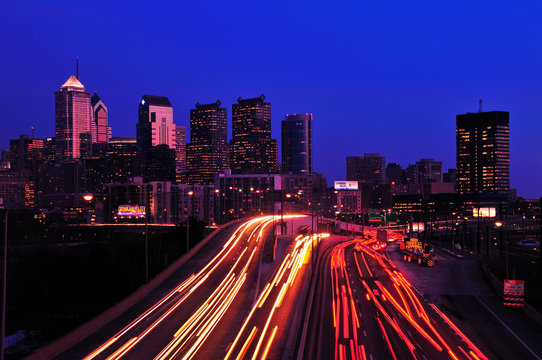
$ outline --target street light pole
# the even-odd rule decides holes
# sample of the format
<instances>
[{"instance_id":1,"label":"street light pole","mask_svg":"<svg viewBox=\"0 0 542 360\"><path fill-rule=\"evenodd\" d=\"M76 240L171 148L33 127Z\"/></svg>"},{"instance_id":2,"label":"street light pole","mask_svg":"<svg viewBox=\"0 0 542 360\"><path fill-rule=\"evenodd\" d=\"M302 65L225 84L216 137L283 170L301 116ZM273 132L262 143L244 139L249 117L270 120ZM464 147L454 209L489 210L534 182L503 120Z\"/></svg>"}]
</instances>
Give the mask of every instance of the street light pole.
<instances>
[{"instance_id":1,"label":"street light pole","mask_svg":"<svg viewBox=\"0 0 542 360\"><path fill-rule=\"evenodd\" d=\"M1 315L2 321L1 332L0 359L4 360L5 338L5 329L6 307L6 300L7 278L7 246L8 224L8 216L9 210L7 209L5 210L4 231L4 243L3 266L3 282L2 289L3 287L2 298L2 306Z\"/></svg>"},{"instance_id":2,"label":"street light pole","mask_svg":"<svg viewBox=\"0 0 542 360\"><path fill-rule=\"evenodd\" d=\"M145 213L145 283L148 283L149 277L149 263L148 244L148 212L146 208Z\"/></svg>"},{"instance_id":3,"label":"street light pole","mask_svg":"<svg viewBox=\"0 0 542 360\"><path fill-rule=\"evenodd\" d=\"M48 194L36 196L19 202L14 204L10 207L5 207L4 228L4 246L3 262L2 299L1 313L0 346L0 360L4 360L5 352L5 329L6 321L7 283L7 273L8 229L8 217L10 209L17 206L33 200L47 197L64 196L82 196L85 200L89 202L93 199L93 195L89 193L69 193L67 194Z\"/></svg>"},{"instance_id":4,"label":"street light pole","mask_svg":"<svg viewBox=\"0 0 542 360\"><path fill-rule=\"evenodd\" d=\"M186 222L186 248L187 248L186 252L188 253L189 249L189 218L188 213L187 211ZM193 191L189 191L188 194L190 196L191 200L194 198L192 197L194 193ZM193 201L191 201L191 213L193 213Z\"/></svg>"}]
</instances>

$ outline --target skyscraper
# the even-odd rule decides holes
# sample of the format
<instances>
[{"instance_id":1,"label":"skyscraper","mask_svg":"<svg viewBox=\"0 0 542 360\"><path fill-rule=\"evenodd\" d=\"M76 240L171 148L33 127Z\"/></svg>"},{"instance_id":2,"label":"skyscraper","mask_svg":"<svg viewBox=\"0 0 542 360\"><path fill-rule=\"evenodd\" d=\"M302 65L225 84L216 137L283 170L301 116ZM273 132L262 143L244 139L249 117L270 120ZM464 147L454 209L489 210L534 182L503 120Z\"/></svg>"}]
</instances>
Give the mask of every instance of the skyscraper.
<instances>
[{"instance_id":1,"label":"skyscraper","mask_svg":"<svg viewBox=\"0 0 542 360\"><path fill-rule=\"evenodd\" d=\"M277 172L277 141L271 138L271 104L264 102L265 97L262 93L260 97L248 99L239 98L238 103L232 105L232 127L231 154L231 169L234 174L269 174Z\"/></svg>"},{"instance_id":2,"label":"skyscraper","mask_svg":"<svg viewBox=\"0 0 542 360\"><path fill-rule=\"evenodd\" d=\"M138 106L139 114L139 120L136 127L137 133L137 151L140 161L138 173L143 176L144 181L175 181L176 177L176 126L173 121L173 109L168 97L144 95Z\"/></svg>"},{"instance_id":3,"label":"skyscraper","mask_svg":"<svg viewBox=\"0 0 542 360\"><path fill-rule=\"evenodd\" d=\"M214 175L218 174L228 167L227 128L227 109L220 107L221 101L215 103L203 105L196 103L195 108L190 110L190 142L187 146L187 170L189 183L208 184L214 183Z\"/></svg>"},{"instance_id":4,"label":"skyscraper","mask_svg":"<svg viewBox=\"0 0 542 360\"><path fill-rule=\"evenodd\" d=\"M184 173L186 172L187 163L186 162L186 126L176 126L175 135L176 133L176 154L175 158L176 166L176 177L177 183L181 181Z\"/></svg>"},{"instance_id":5,"label":"skyscraper","mask_svg":"<svg viewBox=\"0 0 542 360\"><path fill-rule=\"evenodd\" d=\"M422 159L415 163L415 184L436 183L442 183L442 161L436 161L433 159Z\"/></svg>"},{"instance_id":6,"label":"skyscraper","mask_svg":"<svg viewBox=\"0 0 542 360\"><path fill-rule=\"evenodd\" d=\"M361 184L377 185L385 183L385 157L377 153L365 153L364 156L350 156L346 158L346 171L347 180L352 181L357 181Z\"/></svg>"},{"instance_id":7,"label":"skyscraper","mask_svg":"<svg viewBox=\"0 0 542 360\"><path fill-rule=\"evenodd\" d=\"M60 91L55 92L55 126L56 148L56 154L55 158L57 163L61 163L79 159L81 156L81 140L86 143L86 135L89 135L91 131L91 105L90 94L86 92L82 83L72 74L67 81L62 85Z\"/></svg>"},{"instance_id":8,"label":"skyscraper","mask_svg":"<svg viewBox=\"0 0 542 360\"><path fill-rule=\"evenodd\" d=\"M111 130L108 124L108 111L107 107L101 98L96 93L91 97L92 115L92 143L104 143L108 142L111 136Z\"/></svg>"},{"instance_id":9,"label":"skyscraper","mask_svg":"<svg viewBox=\"0 0 542 360\"><path fill-rule=\"evenodd\" d=\"M295 114L293 115L287 115L281 124L282 142L282 173L303 174L308 174L312 173L312 114Z\"/></svg>"},{"instance_id":10,"label":"skyscraper","mask_svg":"<svg viewBox=\"0 0 542 360\"><path fill-rule=\"evenodd\" d=\"M507 194L509 190L509 181L510 177L509 166L509 113L501 111L469 113L456 116L456 151L457 173L457 193L465 194L482 192L486 193Z\"/></svg>"},{"instance_id":11,"label":"skyscraper","mask_svg":"<svg viewBox=\"0 0 542 360\"><path fill-rule=\"evenodd\" d=\"M159 145L166 145L171 149L175 149L176 127L173 121L173 108L168 98L160 96L144 95L138 106L139 116L139 120L136 127L137 135L138 153L143 153L151 147Z\"/></svg>"},{"instance_id":12,"label":"skyscraper","mask_svg":"<svg viewBox=\"0 0 542 360\"><path fill-rule=\"evenodd\" d=\"M10 140L10 165L12 170L19 171L29 170L37 173L38 169L44 164L44 139L39 139L31 138L27 135L20 135L19 139L14 139Z\"/></svg>"}]
</instances>

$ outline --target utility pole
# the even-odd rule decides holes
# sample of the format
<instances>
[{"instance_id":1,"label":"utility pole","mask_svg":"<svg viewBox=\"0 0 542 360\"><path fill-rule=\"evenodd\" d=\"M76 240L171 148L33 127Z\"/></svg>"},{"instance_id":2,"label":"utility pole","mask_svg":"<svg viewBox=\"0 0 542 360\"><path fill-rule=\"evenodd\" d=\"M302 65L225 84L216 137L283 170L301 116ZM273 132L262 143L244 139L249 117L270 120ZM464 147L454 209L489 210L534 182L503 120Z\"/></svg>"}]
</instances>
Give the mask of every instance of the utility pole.
<instances>
[{"instance_id":1,"label":"utility pole","mask_svg":"<svg viewBox=\"0 0 542 360\"><path fill-rule=\"evenodd\" d=\"M501 258L501 260L503 255L504 249L503 228L504 226L503 221L502 206L502 202L500 202L499 205L499 219L502 225L500 226L499 227L499 249Z\"/></svg>"},{"instance_id":2,"label":"utility pole","mask_svg":"<svg viewBox=\"0 0 542 360\"><path fill-rule=\"evenodd\" d=\"M542 243L542 196L539 200L539 239ZM540 255L539 261L540 273L539 278L542 279L542 252L541 250Z\"/></svg>"}]
</instances>

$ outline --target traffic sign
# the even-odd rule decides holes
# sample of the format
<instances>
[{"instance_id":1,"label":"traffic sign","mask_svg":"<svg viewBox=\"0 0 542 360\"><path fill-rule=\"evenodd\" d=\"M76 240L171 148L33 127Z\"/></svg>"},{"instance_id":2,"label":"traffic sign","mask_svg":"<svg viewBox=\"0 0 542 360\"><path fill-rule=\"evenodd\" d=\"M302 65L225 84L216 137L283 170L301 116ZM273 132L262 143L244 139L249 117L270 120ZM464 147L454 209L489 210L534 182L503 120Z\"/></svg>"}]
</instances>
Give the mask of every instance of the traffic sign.
<instances>
[{"instance_id":1,"label":"traffic sign","mask_svg":"<svg viewBox=\"0 0 542 360\"><path fill-rule=\"evenodd\" d=\"M524 296L524 280L516 280L504 279L504 291L503 304L507 306L523 306Z\"/></svg>"}]
</instances>

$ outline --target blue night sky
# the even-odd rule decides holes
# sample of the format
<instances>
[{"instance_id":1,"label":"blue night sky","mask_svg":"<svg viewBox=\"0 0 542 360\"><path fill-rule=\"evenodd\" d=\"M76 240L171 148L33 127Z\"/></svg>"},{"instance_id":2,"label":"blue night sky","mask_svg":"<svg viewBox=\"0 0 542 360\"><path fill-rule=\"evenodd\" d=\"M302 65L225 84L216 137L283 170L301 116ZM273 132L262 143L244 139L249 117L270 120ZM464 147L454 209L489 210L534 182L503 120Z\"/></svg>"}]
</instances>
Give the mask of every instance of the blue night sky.
<instances>
[{"instance_id":1,"label":"blue night sky","mask_svg":"<svg viewBox=\"0 0 542 360\"><path fill-rule=\"evenodd\" d=\"M386 156L387 162L397 162L404 166L426 157L442 160L444 169L455 167L455 114L477 111L478 99L483 98L485 110L510 111L511 163L511 185L523 197L541 197L542 151L539 138L542 131L542 21L542 2L472 1L427 2L383 1L272 1L220 2L202 1L154 2L64 1L5 1L0 5L2 42L0 98L2 128L0 147L7 148L9 140L35 127L35 137L54 136L54 93L75 69L75 55L80 58L80 78L88 92L97 91L109 108L113 136L135 136L138 103L142 94L167 95L174 106L174 119L177 124L189 126L189 110L196 102L207 103L220 99L228 109L228 120L231 134L231 105L240 96L246 98L264 94L272 106L272 136L280 141L280 122L286 113L314 113L313 138L314 170L325 173L328 180L345 179L345 157L376 151Z\"/></svg>"}]
</instances>

